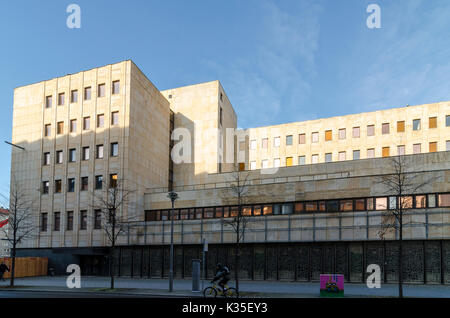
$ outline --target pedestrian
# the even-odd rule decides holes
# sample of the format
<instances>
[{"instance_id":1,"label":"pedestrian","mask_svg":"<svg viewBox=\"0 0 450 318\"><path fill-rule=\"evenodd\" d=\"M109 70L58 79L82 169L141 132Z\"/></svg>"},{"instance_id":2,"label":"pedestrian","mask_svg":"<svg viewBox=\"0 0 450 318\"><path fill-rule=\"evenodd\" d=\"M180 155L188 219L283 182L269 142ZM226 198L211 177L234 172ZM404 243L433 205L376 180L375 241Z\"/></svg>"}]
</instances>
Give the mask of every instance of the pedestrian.
<instances>
[{"instance_id":1,"label":"pedestrian","mask_svg":"<svg viewBox=\"0 0 450 318\"><path fill-rule=\"evenodd\" d=\"M3 277L5 272L8 271L9 273L10 269L10 268L2 262L0 265L0 279L3 281L5 281L4 277Z\"/></svg>"}]
</instances>

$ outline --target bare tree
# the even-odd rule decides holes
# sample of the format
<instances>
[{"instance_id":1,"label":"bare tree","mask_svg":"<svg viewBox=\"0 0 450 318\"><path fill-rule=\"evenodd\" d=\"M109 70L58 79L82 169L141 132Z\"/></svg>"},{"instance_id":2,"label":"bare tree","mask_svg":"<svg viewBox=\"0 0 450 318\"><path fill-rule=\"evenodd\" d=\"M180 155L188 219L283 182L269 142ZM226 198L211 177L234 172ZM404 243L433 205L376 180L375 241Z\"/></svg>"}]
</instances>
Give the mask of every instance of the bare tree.
<instances>
[{"instance_id":1,"label":"bare tree","mask_svg":"<svg viewBox=\"0 0 450 318\"><path fill-rule=\"evenodd\" d=\"M381 229L379 233L380 238L384 239L387 233L398 233L398 280L399 298L403 297L403 235L403 229L407 222L404 222L404 216L405 210L413 208L413 195L426 186L431 184L435 178L433 177L426 177L420 172L415 172L410 168L414 165L413 158L402 155L391 157L389 166L387 167L388 173L380 177L380 183L387 195L395 197L396 202L392 205L388 196L386 211L382 213Z\"/></svg>"},{"instance_id":2,"label":"bare tree","mask_svg":"<svg viewBox=\"0 0 450 318\"><path fill-rule=\"evenodd\" d=\"M229 182L229 187L230 197L227 198L231 204L237 204L237 213L230 218L223 221L225 225L231 226L236 236L235 243L235 258L234 263L236 286L236 290L239 291L239 271L240 265L239 260L241 244L244 238L248 219L247 215L243 212L243 206L245 203L245 199L248 192L248 182L249 172L244 172L236 171L231 174L232 178L231 182Z\"/></svg>"},{"instance_id":3,"label":"bare tree","mask_svg":"<svg viewBox=\"0 0 450 318\"><path fill-rule=\"evenodd\" d=\"M114 282L115 274L114 270L115 266L115 259L114 259L116 247L119 235L124 234L129 230L130 222L135 218L124 214L124 207L128 207L129 197L135 191L128 189L125 185L125 180L113 179L115 180L110 180L110 185L103 181L103 189L106 189L98 194L94 195L94 203L93 208L95 212L94 215L94 222L101 221L100 225L105 234L110 246L109 260L110 288L114 290ZM96 219L97 212L100 213L100 220Z\"/></svg>"},{"instance_id":4,"label":"bare tree","mask_svg":"<svg viewBox=\"0 0 450 318\"><path fill-rule=\"evenodd\" d=\"M4 200L9 203L8 224L0 228L9 244L11 248L11 266L10 270L11 274L10 282L10 286L14 287L16 256L17 247L24 240L33 236L33 233L36 227L33 223L32 202L29 195L19 184L12 175L12 181L9 198L5 195L1 195Z\"/></svg>"}]
</instances>

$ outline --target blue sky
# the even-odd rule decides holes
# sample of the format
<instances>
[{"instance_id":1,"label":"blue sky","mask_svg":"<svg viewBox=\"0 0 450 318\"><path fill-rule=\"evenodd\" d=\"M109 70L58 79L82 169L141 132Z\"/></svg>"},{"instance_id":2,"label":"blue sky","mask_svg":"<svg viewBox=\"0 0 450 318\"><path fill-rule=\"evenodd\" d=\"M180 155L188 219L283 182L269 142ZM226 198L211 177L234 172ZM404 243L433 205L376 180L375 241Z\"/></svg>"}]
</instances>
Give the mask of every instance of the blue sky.
<instances>
[{"instance_id":1,"label":"blue sky","mask_svg":"<svg viewBox=\"0 0 450 318\"><path fill-rule=\"evenodd\" d=\"M219 79L224 87L237 113L240 127L253 127L410 105L450 100L450 0L375 0L371 1L357 0L294 0L226 0L105 1L101 0L89 1L28 1L11 0L0 3L1 65L0 105L2 113L0 117L0 191L4 191L9 183L10 147L2 142L11 138L13 91L15 87L131 58L160 90ZM76 2L81 8L81 29L66 28L66 6ZM366 27L367 5L377 3L381 9L381 29L370 29Z\"/></svg>"}]
</instances>

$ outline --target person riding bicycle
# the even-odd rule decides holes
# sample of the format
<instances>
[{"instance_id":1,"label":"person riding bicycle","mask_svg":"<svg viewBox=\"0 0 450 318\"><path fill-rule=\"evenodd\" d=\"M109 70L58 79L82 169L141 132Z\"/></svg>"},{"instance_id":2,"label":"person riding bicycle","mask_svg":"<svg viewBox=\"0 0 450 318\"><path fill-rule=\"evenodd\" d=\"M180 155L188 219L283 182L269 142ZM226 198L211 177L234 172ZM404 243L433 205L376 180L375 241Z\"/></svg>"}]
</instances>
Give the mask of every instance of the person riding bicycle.
<instances>
[{"instance_id":1,"label":"person riding bicycle","mask_svg":"<svg viewBox=\"0 0 450 318\"><path fill-rule=\"evenodd\" d=\"M216 266L216 270L217 270L216 274L212 282L218 281L218 284L222 289L224 292L226 283L230 280L230 272L229 268L225 265L221 266L223 265L219 263Z\"/></svg>"}]
</instances>

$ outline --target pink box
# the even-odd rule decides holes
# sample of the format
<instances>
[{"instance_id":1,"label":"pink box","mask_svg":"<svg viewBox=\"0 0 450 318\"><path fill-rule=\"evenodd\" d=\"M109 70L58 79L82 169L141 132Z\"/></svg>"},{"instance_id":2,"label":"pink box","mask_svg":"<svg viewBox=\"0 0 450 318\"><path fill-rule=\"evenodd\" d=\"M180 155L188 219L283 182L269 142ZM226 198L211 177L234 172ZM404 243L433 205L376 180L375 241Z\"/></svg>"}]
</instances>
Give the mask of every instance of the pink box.
<instances>
[{"instance_id":1,"label":"pink box","mask_svg":"<svg viewBox=\"0 0 450 318\"><path fill-rule=\"evenodd\" d=\"M320 277L320 291L322 295L335 294L343 294L344 290L344 275L340 274L321 274Z\"/></svg>"}]
</instances>

